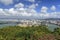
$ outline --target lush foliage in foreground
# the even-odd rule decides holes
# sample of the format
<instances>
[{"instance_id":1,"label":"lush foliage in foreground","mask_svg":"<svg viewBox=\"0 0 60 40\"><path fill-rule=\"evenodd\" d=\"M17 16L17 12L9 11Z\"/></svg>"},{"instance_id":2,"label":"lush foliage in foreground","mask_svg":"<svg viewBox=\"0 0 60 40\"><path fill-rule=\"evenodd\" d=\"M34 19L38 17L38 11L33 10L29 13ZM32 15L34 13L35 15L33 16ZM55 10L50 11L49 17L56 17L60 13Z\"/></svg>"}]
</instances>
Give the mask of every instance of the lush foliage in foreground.
<instances>
[{"instance_id":1,"label":"lush foliage in foreground","mask_svg":"<svg viewBox=\"0 0 60 40\"><path fill-rule=\"evenodd\" d=\"M47 27L45 26L41 26L33 27L35 26L29 27L22 27L16 26L10 27L12 26L8 27L2 28L0 30L0 40L60 40L60 28L56 28L54 31L54 32L49 31Z\"/></svg>"}]
</instances>

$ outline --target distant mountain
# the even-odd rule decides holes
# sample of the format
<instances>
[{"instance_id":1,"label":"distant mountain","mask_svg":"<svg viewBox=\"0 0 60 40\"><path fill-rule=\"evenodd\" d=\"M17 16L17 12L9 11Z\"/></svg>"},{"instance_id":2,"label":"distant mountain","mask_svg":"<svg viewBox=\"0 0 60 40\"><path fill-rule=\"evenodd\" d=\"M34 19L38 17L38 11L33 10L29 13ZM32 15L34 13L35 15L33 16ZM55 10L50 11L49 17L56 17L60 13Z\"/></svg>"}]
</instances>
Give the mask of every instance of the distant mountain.
<instances>
[{"instance_id":1,"label":"distant mountain","mask_svg":"<svg viewBox=\"0 0 60 40\"><path fill-rule=\"evenodd\" d=\"M60 20L60 18L46 18L34 17L0 17L0 19L23 19L23 20L25 19L32 20L30 19L34 19L37 20L35 19L40 20Z\"/></svg>"},{"instance_id":2,"label":"distant mountain","mask_svg":"<svg viewBox=\"0 0 60 40\"><path fill-rule=\"evenodd\" d=\"M47 19L43 19L46 20L60 20L60 18L45 18Z\"/></svg>"}]
</instances>

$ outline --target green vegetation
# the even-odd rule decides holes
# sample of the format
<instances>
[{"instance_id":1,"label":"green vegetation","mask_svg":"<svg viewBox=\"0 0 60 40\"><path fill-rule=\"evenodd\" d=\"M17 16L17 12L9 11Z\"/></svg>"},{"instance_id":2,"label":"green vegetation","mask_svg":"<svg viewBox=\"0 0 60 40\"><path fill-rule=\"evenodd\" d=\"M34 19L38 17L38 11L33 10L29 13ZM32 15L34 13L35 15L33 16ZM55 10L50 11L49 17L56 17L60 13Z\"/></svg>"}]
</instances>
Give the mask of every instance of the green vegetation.
<instances>
[{"instance_id":1,"label":"green vegetation","mask_svg":"<svg viewBox=\"0 0 60 40\"><path fill-rule=\"evenodd\" d=\"M47 26L38 26L26 27L13 26L8 26L10 27L5 27L0 29L0 40L60 40L59 37L60 39L60 28L57 28L53 31L55 32L50 32L52 31L48 30Z\"/></svg>"}]
</instances>

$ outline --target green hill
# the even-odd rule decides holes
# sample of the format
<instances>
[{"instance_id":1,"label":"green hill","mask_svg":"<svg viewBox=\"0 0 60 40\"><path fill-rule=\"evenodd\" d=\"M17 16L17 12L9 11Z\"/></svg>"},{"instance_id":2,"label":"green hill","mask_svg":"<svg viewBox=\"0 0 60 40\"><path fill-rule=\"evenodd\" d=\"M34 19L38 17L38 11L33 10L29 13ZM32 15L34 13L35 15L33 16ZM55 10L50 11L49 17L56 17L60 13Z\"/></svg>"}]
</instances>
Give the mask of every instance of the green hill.
<instances>
[{"instance_id":1,"label":"green hill","mask_svg":"<svg viewBox=\"0 0 60 40\"><path fill-rule=\"evenodd\" d=\"M56 39L57 40L57 36L56 38L55 35L56 37L55 32L57 33L55 30L54 33L48 30L46 26L38 26L26 27L13 26L8 26L10 27L5 27L0 29L0 40L55 40ZM60 32L60 31L59 30L59 32Z\"/></svg>"}]
</instances>

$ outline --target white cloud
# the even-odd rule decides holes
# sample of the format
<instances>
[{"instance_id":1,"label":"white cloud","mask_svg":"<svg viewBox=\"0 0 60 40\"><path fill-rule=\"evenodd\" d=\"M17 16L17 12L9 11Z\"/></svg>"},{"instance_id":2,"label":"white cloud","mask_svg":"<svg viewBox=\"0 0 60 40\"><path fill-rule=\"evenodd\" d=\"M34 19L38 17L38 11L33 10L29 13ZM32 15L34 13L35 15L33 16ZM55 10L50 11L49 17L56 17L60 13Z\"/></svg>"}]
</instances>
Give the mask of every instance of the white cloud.
<instances>
[{"instance_id":1,"label":"white cloud","mask_svg":"<svg viewBox=\"0 0 60 40\"><path fill-rule=\"evenodd\" d=\"M55 11L56 9L57 8L53 5L51 8L52 11Z\"/></svg>"},{"instance_id":2,"label":"white cloud","mask_svg":"<svg viewBox=\"0 0 60 40\"><path fill-rule=\"evenodd\" d=\"M39 14L40 16L38 17L45 18L60 18L60 12L53 12L49 13L44 13L46 14L41 13Z\"/></svg>"},{"instance_id":3,"label":"white cloud","mask_svg":"<svg viewBox=\"0 0 60 40\"><path fill-rule=\"evenodd\" d=\"M50 14L48 13L41 13L38 15L42 18L49 18L50 16Z\"/></svg>"},{"instance_id":4,"label":"white cloud","mask_svg":"<svg viewBox=\"0 0 60 40\"><path fill-rule=\"evenodd\" d=\"M4 15L4 13L3 9L0 8L0 15Z\"/></svg>"},{"instance_id":5,"label":"white cloud","mask_svg":"<svg viewBox=\"0 0 60 40\"><path fill-rule=\"evenodd\" d=\"M19 3L15 5L16 8L20 8L24 7L24 4L23 3Z\"/></svg>"},{"instance_id":6,"label":"white cloud","mask_svg":"<svg viewBox=\"0 0 60 40\"><path fill-rule=\"evenodd\" d=\"M15 16L17 12L16 12L14 8L10 8L8 11L10 14L10 16Z\"/></svg>"},{"instance_id":7,"label":"white cloud","mask_svg":"<svg viewBox=\"0 0 60 40\"><path fill-rule=\"evenodd\" d=\"M22 8L17 9L11 8L10 10L9 8L9 13L10 13L12 17L12 15L15 16L32 16L33 14L34 12L35 14L35 10L31 10L30 12L30 9L28 13L28 9Z\"/></svg>"},{"instance_id":8,"label":"white cloud","mask_svg":"<svg viewBox=\"0 0 60 40\"><path fill-rule=\"evenodd\" d=\"M34 9L38 6L37 2L36 4L33 4L29 6L30 9Z\"/></svg>"},{"instance_id":9,"label":"white cloud","mask_svg":"<svg viewBox=\"0 0 60 40\"><path fill-rule=\"evenodd\" d=\"M32 8L31 5L29 7L31 8L24 8L24 4L20 3L18 4L16 5L18 6L15 5L16 8L4 9L0 8L0 15L3 16L8 16L12 17L10 16L18 17L16 16L23 17L33 17L37 18L35 17L42 18L51 18L49 17L54 18L58 17L59 19L60 15L60 12L55 12L49 13L47 12L48 8L44 6L41 8L41 13L38 13L35 9L37 5L35 4L34 3Z\"/></svg>"},{"instance_id":10,"label":"white cloud","mask_svg":"<svg viewBox=\"0 0 60 40\"><path fill-rule=\"evenodd\" d=\"M41 12L46 13L48 9L48 8L44 6L41 8Z\"/></svg>"},{"instance_id":11,"label":"white cloud","mask_svg":"<svg viewBox=\"0 0 60 40\"><path fill-rule=\"evenodd\" d=\"M60 12L56 12L48 13L42 14L44 13L37 13L36 10L32 9L23 8L19 8L18 10L14 8L6 9L1 9L0 7L0 15L3 16L13 16L18 17L16 16L23 17L32 17L32 16L36 18L36 17L41 18L60 18Z\"/></svg>"},{"instance_id":12,"label":"white cloud","mask_svg":"<svg viewBox=\"0 0 60 40\"><path fill-rule=\"evenodd\" d=\"M0 16L8 16L9 15L8 10L4 9L6 10L0 8Z\"/></svg>"},{"instance_id":13,"label":"white cloud","mask_svg":"<svg viewBox=\"0 0 60 40\"><path fill-rule=\"evenodd\" d=\"M30 2L35 2L35 0L26 0Z\"/></svg>"},{"instance_id":14,"label":"white cloud","mask_svg":"<svg viewBox=\"0 0 60 40\"><path fill-rule=\"evenodd\" d=\"M51 15L51 17L58 18L60 18L60 12L52 12Z\"/></svg>"},{"instance_id":15,"label":"white cloud","mask_svg":"<svg viewBox=\"0 0 60 40\"><path fill-rule=\"evenodd\" d=\"M0 2L6 5L12 4L13 2L13 0L0 0Z\"/></svg>"}]
</instances>

